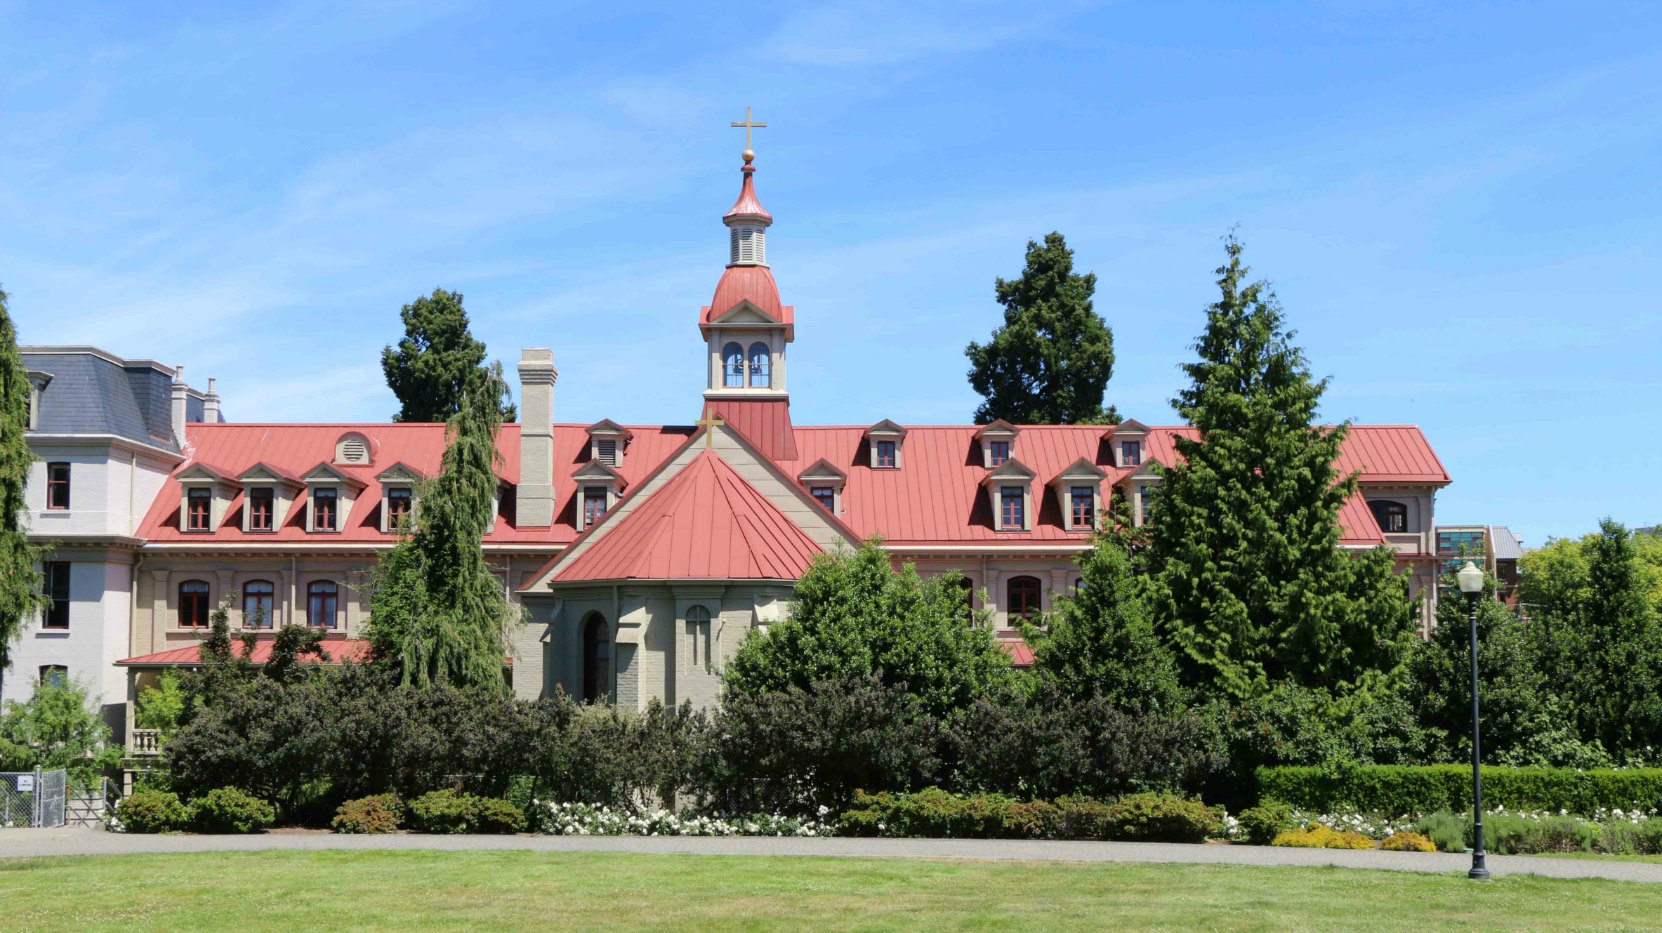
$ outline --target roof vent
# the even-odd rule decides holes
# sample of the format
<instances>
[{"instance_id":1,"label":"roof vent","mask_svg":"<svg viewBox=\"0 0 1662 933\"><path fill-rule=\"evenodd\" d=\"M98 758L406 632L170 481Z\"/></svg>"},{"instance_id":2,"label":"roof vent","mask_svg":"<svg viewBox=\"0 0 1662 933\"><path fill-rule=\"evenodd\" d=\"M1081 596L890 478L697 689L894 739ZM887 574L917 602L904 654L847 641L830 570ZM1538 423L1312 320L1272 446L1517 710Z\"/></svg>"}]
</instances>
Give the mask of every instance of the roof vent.
<instances>
[{"instance_id":1,"label":"roof vent","mask_svg":"<svg viewBox=\"0 0 1662 933\"><path fill-rule=\"evenodd\" d=\"M366 464L370 462L370 450L368 442L363 436L356 434L349 434L342 437L337 443L335 462L342 464Z\"/></svg>"}]
</instances>

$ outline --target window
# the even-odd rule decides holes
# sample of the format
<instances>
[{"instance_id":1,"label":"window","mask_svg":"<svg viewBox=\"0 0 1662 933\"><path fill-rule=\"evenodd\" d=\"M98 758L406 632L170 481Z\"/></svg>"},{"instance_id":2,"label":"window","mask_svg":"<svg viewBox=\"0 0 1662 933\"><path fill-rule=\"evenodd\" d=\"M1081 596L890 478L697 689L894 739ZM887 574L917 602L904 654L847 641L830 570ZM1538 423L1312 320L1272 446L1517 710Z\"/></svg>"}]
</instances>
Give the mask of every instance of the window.
<instances>
[{"instance_id":1,"label":"window","mask_svg":"<svg viewBox=\"0 0 1662 933\"><path fill-rule=\"evenodd\" d=\"M754 387L761 387L765 388L770 386L770 368L771 356L768 346L760 341L751 345L749 352L749 386Z\"/></svg>"},{"instance_id":2,"label":"window","mask_svg":"<svg viewBox=\"0 0 1662 933\"><path fill-rule=\"evenodd\" d=\"M1024 502L1025 494L1023 488L1016 486L1005 486L1000 489L1000 528L1008 530L1020 530L1025 527L1024 510Z\"/></svg>"},{"instance_id":3,"label":"window","mask_svg":"<svg viewBox=\"0 0 1662 933\"><path fill-rule=\"evenodd\" d=\"M875 442L876 462L874 466L878 468L892 469L897 467L896 442L892 440L879 440Z\"/></svg>"},{"instance_id":4,"label":"window","mask_svg":"<svg viewBox=\"0 0 1662 933\"><path fill-rule=\"evenodd\" d=\"M1006 612L1010 618L1031 618L1040 611L1040 583L1037 578L1030 576L1018 576L1010 579L1007 584Z\"/></svg>"},{"instance_id":5,"label":"window","mask_svg":"<svg viewBox=\"0 0 1662 933\"><path fill-rule=\"evenodd\" d=\"M312 493L313 517L313 531L330 532L336 531L338 495L338 491L332 488L317 488Z\"/></svg>"},{"instance_id":6,"label":"window","mask_svg":"<svg viewBox=\"0 0 1662 933\"><path fill-rule=\"evenodd\" d=\"M1141 441L1126 440L1121 442L1120 446L1121 454L1121 467L1137 466L1141 464Z\"/></svg>"},{"instance_id":7,"label":"window","mask_svg":"<svg viewBox=\"0 0 1662 933\"><path fill-rule=\"evenodd\" d=\"M1377 500L1369 502L1370 508L1381 530L1387 533L1401 533L1407 531L1407 508L1403 503L1389 500Z\"/></svg>"},{"instance_id":8,"label":"window","mask_svg":"<svg viewBox=\"0 0 1662 933\"><path fill-rule=\"evenodd\" d=\"M178 594L178 625L182 628L201 628L208 626L209 600L209 586L205 581L191 580L180 584Z\"/></svg>"},{"instance_id":9,"label":"window","mask_svg":"<svg viewBox=\"0 0 1662 933\"><path fill-rule=\"evenodd\" d=\"M727 343L723 350L724 380L724 386L731 388L742 388L744 384L744 367L743 350L739 343Z\"/></svg>"},{"instance_id":10,"label":"window","mask_svg":"<svg viewBox=\"0 0 1662 933\"><path fill-rule=\"evenodd\" d=\"M1484 555L1485 550L1484 533L1480 530L1470 530L1466 531L1438 531L1437 536L1437 548L1440 555L1455 557Z\"/></svg>"},{"instance_id":11,"label":"window","mask_svg":"<svg viewBox=\"0 0 1662 933\"><path fill-rule=\"evenodd\" d=\"M586 486L583 492L583 511L584 527L587 528L600 521L607 509L608 491L606 487L600 486Z\"/></svg>"},{"instance_id":12,"label":"window","mask_svg":"<svg viewBox=\"0 0 1662 933\"><path fill-rule=\"evenodd\" d=\"M211 490L203 488L192 488L187 491L187 521L186 530L194 532L211 531L213 495Z\"/></svg>"},{"instance_id":13,"label":"window","mask_svg":"<svg viewBox=\"0 0 1662 933\"><path fill-rule=\"evenodd\" d=\"M308 627L332 629L336 627L336 618L338 603L338 586L332 581L317 581L308 585L307 622Z\"/></svg>"},{"instance_id":14,"label":"window","mask_svg":"<svg viewBox=\"0 0 1662 933\"><path fill-rule=\"evenodd\" d=\"M68 629L70 619L70 594L71 564L67 562L50 561L43 563L44 591L49 601L44 614L42 627L50 629Z\"/></svg>"},{"instance_id":15,"label":"window","mask_svg":"<svg viewBox=\"0 0 1662 933\"><path fill-rule=\"evenodd\" d=\"M242 627L246 629L272 628L274 624L274 586L268 581L257 580L246 583L242 590Z\"/></svg>"},{"instance_id":16,"label":"window","mask_svg":"<svg viewBox=\"0 0 1662 933\"><path fill-rule=\"evenodd\" d=\"M1010 459L1010 440L991 440L989 444L989 466L994 467L1000 466Z\"/></svg>"},{"instance_id":17,"label":"window","mask_svg":"<svg viewBox=\"0 0 1662 933\"><path fill-rule=\"evenodd\" d=\"M1089 528L1094 526L1094 503L1095 493L1092 487L1086 486L1075 486L1070 489L1071 516L1072 525L1076 528Z\"/></svg>"},{"instance_id":18,"label":"window","mask_svg":"<svg viewBox=\"0 0 1662 933\"><path fill-rule=\"evenodd\" d=\"M47 465L47 509L52 510L67 510L70 506L70 464L66 462L54 462Z\"/></svg>"},{"instance_id":19,"label":"window","mask_svg":"<svg viewBox=\"0 0 1662 933\"><path fill-rule=\"evenodd\" d=\"M39 667L39 682L41 686L62 688L68 686L69 682L67 668L62 665L49 665Z\"/></svg>"},{"instance_id":20,"label":"window","mask_svg":"<svg viewBox=\"0 0 1662 933\"><path fill-rule=\"evenodd\" d=\"M582 699L589 702L600 702L609 694L611 647L606 620L597 614L592 614L585 620L582 633L583 643Z\"/></svg>"},{"instance_id":21,"label":"window","mask_svg":"<svg viewBox=\"0 0 1662 933\"><path fill-rule=\"evenodd\" d=\"M618 459L617 455L618 443L616 439L601 439L596 442L597 459L603 464L614 467L618 466Z\"/></svg>"},{"instance_id":22,"label":"window","mask_svg":"<svg viewBox=\"0 0 1662 933\"><path fill-rule=\"evenodd\" d=\"M1150 514L1150 507L1153 500L1154 486L1149 484L1145 484L1138 487L1137 491L1138 509L1141 517L1141 521L1146 522Z\"/></svg>"},{"instance_id":23,"label":"window","mask_svg":"<svg viewBox=\"0 0 1662 933\"><path fill-rule=\"evenodd\" d=\"M815 486L810 488L813 498L828 512L835 513L835 488L827 486Z\"/></svg>"},{"instance_id":24,"label":"window","mask_svg":"<svg viewBox=\"0 0 1662 933\"><path fill-rule=\"evenodd\" d=\"M707 667L712 664L710 641L711 637L711 614L709 609L701 605L695 605L688 608L686 615L686 632L688 640L688 656L690 665Z\"/></svg>"},{"instance_id":25,"label":"window","mask_svg":"<svg viewBox=\"0 0 1662 933\"><path fill-rule=\"evenodd\" d=\"M410 513L412 502L412 490L408 487L390 487L387 491L387 526L389 530L396 530Z\"/></svg>"},{"instance_id":26,"label":"window","mask_svg":"<svg viewBox=\"0 0 1662 933\"><path fill-rule=\"evenodd\" d=\"M275 499L274 490L268 487L251 487L248 494L248 527L250 531L267 532L274 530L275 511L274 506Z\"/></svg>"}]
</instances>

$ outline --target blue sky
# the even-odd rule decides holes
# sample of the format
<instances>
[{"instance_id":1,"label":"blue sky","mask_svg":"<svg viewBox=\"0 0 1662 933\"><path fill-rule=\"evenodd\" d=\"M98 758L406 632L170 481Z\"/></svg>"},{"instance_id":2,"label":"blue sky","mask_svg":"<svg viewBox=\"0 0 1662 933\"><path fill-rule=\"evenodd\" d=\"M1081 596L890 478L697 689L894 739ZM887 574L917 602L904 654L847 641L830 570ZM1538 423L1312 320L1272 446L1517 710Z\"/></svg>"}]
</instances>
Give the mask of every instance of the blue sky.
<instances>
[{"instance_id":1,"label":"blue sky","mask_svg":"<svg viewBox=\"0 0 1662 933\"><path fill-rule=\"evenodd\" d=\"M1656 3L999 4L995 3L669 4L31 4L0 2L0 274L25 343L94 343L119 354L184 363L193 384L215 375L233 420L384 420L396 407L379 374L379 348L397 338L399 305L439 285L464 291L476 333L511 367L523 345L555 348L558 420L686 423L697 416L703 366L695 321L726 260L720 216L736 195L742 134L726 125L756 107L759 193L775 216L769 259L799 322L789 373L798 423L956 422L974 411L961 348L999 323L991 279L1019 271L1025 240L1059 229L1099 281L1096 306L1114 328L1118 360L1108 396L1126 416L1165 422L1209 300L1224 233L1237 226L1255 271L1273 282L1316 372L1333 377L1325 417L1422 425L1456 480L1439 498L1439 519L1512 524L1530 544L1587 530L1604 514L1639 525L1662 521L1662 14Z\"/></svg>"}]
</instances>

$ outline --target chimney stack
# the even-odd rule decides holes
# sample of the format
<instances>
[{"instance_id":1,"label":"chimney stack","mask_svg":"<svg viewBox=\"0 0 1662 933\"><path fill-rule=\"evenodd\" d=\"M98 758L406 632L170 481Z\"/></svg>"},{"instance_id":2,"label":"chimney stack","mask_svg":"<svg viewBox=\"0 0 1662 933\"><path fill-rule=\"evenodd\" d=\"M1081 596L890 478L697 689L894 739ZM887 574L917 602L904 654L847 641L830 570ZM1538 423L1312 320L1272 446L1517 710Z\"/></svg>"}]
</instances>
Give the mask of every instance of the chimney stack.
<instances>
[{"instance_id":1,"label":"chimney stack","mask_svg":"<svg viewBox=\"0 0 1662 933\"><path fill-rule=\"evenodd\" d=\"M189 390L183 379L184 365L175 365L174 379L171 385L171 426L176 444L182 448L185 444L185 428L187 421Z\"/></svg>"},{"instance_id":2,"label":"chimney stack","mask_svg":"<svg viewBox=\"0 0 1662 933\"><path fill-rule=\"evenodd\" d=\"M216 378L209 376L207 391L204 397L204 405L203 422L216 424L222 422L220 406L220 399L216 389Z\"/></svg>"},{"instance_id":3,"label":"chimney stack","mask_svg":"<svg viewBox=\"0 0 1662 933\"><path fill-rule=\"evenodd\" d=\"M552 349L528 348L522 351L522 359L518 366L520 382L521 451L520 474L516 504L516 527L550 527L554 518L555 490L553 483L553 441L552 418L554 386L557 378Z\"/></svg>"}]
</instances>

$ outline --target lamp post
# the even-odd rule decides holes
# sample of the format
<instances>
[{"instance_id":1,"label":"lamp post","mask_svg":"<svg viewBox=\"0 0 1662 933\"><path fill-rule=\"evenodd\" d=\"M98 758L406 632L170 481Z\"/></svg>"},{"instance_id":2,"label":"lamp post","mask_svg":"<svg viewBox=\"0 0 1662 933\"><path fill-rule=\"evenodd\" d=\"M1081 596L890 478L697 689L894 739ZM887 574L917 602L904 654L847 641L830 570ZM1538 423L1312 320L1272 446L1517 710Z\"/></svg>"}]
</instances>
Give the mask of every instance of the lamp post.
<instances>
[{"instance_id":1,"label":"lamp post","mask_svg":"<svg viewBox=\"0 0 1662 933\"><path fill-rule=\"evenodd\" d=\"M1483 829L1483 813L1480 762L1481 752L1479 714L1479 695L1477 653L1477 621L1478 603L1483 589L1484 573L1469 559L1456 575L1459 587L1467 601L1469 625L1470 681L1472 717L1472 772L1474 799L1474 841L1472 866L1468 872L1468 878L1482 880L1491 877L1486 865Z\"/></svg>"}]
</instances>

